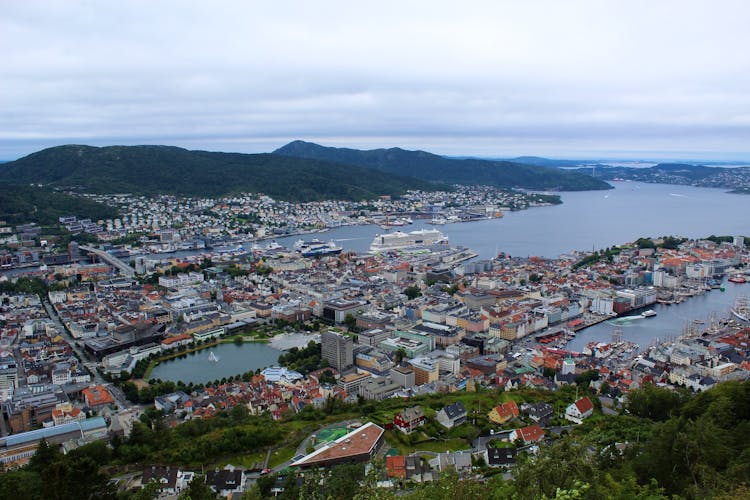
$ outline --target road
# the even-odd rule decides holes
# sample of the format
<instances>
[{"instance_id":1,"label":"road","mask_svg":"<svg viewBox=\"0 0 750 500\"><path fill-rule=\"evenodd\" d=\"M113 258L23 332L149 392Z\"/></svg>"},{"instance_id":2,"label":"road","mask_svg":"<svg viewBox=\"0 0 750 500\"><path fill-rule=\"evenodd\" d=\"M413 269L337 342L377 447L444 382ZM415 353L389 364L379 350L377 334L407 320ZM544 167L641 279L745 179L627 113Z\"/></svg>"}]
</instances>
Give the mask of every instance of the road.
<instances>
[{"instance_id":1,"label":"road","mask_svg":"<svg viewBox=\"0 0 750 500\"><path fill-rule=\"evenodd\" d=\"M81 244L79 248L86 251L94 254L104 261L116 267L124 276L132 278L136 275L135 270L130 266L118 258L108 253L93 247Z\"/></svg>"},{"instance_id":2,"label":"road","mask_svg":"<svg viewBox=\"0 0 750 500\"><path fill-rule=\"evenodd\" d=\"M78 358L91 373L92 383L105 386L114 399L118 409L123 410L132 406L119 388L106 382L102 377L98 371L99 363L92 361L84 350L80 348L76 341L62 323L57 313L49 301L46 299L42 301L50 319L68 344L70 345Z\"/></svg>"}]
</instances>

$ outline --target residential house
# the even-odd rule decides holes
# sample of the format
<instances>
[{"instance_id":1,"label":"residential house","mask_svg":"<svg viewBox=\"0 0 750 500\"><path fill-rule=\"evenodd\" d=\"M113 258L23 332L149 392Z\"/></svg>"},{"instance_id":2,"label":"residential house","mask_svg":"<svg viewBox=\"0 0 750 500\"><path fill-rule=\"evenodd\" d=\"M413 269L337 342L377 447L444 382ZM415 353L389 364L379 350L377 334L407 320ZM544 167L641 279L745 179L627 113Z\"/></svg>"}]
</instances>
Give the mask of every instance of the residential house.
<instances>
[{"instance_id":1,"label":"residential house","mask_svg":"<svg viewBox=\"0 0 750 500\"><path fill-rule=\"evenodd\" d=\"M425 418L423 410L418 406L414 406L403 410L394 417L393 422L396 427L404 433L409 434L418 427L424 424Z\"/></svg>"},{"instance_id":2,"label":"residential house","mask_svg":"<svg viewBox=\"0 0 750 500\"><path fill-rule=\"evenodd\" d=\"M441 409L437 414L437 420L440 424L449 429L453 428L455 426L460 425L466 421L467 411L461 402L456 402Z\"/></svg>"},{"instance_id":3,"label":"residential house","mask_svg":"<svg viewBox=\"0 0 750 500\"><path fill-rule=\"evenodd\" d=\"M544 438L545 434L544 430L537 423L536 424L513 430L509 436L509 440L513 442L520 439L526 445L538 442Z\"/></svg>"},{"instance_id":4,"label":"residential house","mask_svg":"<svg viewBox=\"0 0 750 500\"><path fill-rule=\"evenodd\" d=\"M489 420L500 425L518 417L520 413L517 404L512 400L495 407L491 410L488 415Z\"/></svg>"},{"instance_id":5,"label":"residential house","mask_svg":"<svg viewBox=\"0 0 750 500\"><path fill-rule=\"evenodd\" d=\"M592 414L594 409L593 404L588 397L582 397L567 407L565 414L565 418L579 424L586 418Z\"/></svg>"}]
</instances>

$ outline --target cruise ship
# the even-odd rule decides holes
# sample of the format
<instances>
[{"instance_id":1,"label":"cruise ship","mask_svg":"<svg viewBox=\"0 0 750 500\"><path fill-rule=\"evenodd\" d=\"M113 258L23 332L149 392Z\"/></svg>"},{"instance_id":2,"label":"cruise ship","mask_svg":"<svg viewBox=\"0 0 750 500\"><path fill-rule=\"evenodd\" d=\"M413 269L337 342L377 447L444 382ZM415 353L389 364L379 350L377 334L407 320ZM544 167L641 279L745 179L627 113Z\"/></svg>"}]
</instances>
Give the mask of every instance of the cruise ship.
<instances>
[{"instance_id":1,"label":"cruise ship","mask_svg":"<svg viewBox=\"0 0 750 500\"><path fill-rule=\"evenodd\" d=\"M419 246L428 246L438 244L448 244L448 238L439 231L434 229L422 229L406 233L399 231L376 236L370 246L370 252L375 253L392 250L396 250Z\"/></svg>"},{"instance_id":2,"label":"cruise ship","mask_svg":"<svg viewBox=\"0 0 750 500\"><path fill-rule=\"evenodd\" d=\"M324 242L317 239L314 239L310 241L298 240L294 246L295 250L300 253L305 257L314 257L328 255L335 255L341 253L342 247L336 245L333 241L329 242Z\"/></svg>"}]
</instances>

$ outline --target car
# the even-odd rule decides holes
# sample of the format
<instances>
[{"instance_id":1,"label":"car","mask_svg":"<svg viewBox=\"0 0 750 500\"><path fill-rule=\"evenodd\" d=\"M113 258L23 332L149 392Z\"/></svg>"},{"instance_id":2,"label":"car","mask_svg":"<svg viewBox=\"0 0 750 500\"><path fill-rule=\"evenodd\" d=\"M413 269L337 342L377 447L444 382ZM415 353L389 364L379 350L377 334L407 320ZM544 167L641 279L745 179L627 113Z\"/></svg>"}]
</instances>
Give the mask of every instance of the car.
<instances>
[{"instance_id":1,"label":"car","mask_svg":"<svg viewBox=\"0 0 750 500\"><path fill-rule=\"evenodd\" d=\"M271 469L269 468L265 468L261 470L260 474L263 475L269 474L271 471Z\"/></svg>"}]
</instances>

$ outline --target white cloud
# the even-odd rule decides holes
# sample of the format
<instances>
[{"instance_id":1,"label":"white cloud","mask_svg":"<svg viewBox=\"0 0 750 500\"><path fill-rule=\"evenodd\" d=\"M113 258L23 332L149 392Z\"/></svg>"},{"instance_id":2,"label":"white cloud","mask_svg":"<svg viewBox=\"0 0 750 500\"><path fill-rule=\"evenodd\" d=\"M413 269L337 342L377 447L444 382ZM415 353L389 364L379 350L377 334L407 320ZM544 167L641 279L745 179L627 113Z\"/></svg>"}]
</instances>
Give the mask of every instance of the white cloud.
<instances>
[{"instance_id":1,"label":"white cloud","mask_svg":"<svg viewBox=\"0 0 750 500\"><path fill-rule=\"evenodd\" d=\"M45 146L69 142L98 144L167 143L199 148L267 151L295 137L360 147L398 145L455 154L582 156L699 154L707 157L748 156L746 140L750 132L750 62L745 53L750 37L744 25L750 10L745 2L637 1L472 2L462 7L455 2L181 2L15 2L3 4L0 25L0 157L11 158Z\"/></svg>"}]
</instances>

